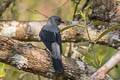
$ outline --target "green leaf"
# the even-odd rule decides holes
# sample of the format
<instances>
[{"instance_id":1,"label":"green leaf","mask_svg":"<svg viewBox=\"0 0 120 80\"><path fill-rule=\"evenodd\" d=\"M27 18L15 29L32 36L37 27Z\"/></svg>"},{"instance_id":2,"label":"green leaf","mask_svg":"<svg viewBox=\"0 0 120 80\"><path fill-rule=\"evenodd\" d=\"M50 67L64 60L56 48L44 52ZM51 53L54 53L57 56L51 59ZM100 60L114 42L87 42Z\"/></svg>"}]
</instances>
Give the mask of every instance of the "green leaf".
<instances>
[{"instance_id":1,"label":"green leaf","mask_svg":"<svg viewBox=\"0 0 120 80\"><path fill-rule=\"evenodd\" d=\"M105 62L107 62L111 57L112 56L117 52L117 50L113 48L104 46L103 48L107 50L103 52L105 53L104 56L104 57L101 62L102 62L101 65L105 64Z\"/></svg>"},{"instance_id":2,"label":"green leaf","mask_svg":"<svg viewBox=\"0 0 120 80\"><path fill-rule=\"evenodd\" d=\"M62 32L70 28L75 27L73 26L68 26L64 28L59 31Z\"/></svg>"},{"instance_id":3,"label":"green leaf","mask_svg":"<svg viewBox=\"0 0 120 80\"><path fill-rule=\"evenodd\" d=\"M88 24L88 26L95 25L99 25L106 26L108 25L101 21L96 21L94 22L90 22L92 23Z\"/></svg>"},{"instance_id":4,"label":"green leaf","mask_svg":"<svg viewBox=\"0 0 120 80\"><path fill-rule=\"evenodd\" d=\"M73 26L68 26L60 30L60 32L62 32L70 28L75 27L85 27L85 25L71 25Z\"/></svg>"},{"instance_id":5,"label":"green leaf","mask_svg":"<svg viewBox=\"0 0 120 80\"><path fill-rule=\"evenodd\" d=\"M95 41L96 42L100 39L105 35L111 31L112 31L120 27L120 24L116 24L118 25L113 26L107 30L102 33Z\"/></svg>"}]
</instances>

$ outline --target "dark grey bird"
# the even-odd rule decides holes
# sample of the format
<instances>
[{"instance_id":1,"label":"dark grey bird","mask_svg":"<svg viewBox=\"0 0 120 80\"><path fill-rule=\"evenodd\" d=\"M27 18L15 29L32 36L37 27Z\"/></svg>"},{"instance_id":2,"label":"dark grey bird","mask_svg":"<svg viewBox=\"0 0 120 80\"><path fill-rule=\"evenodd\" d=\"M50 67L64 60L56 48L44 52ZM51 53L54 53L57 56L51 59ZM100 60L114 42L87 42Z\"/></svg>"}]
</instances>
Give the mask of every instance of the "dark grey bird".
<instances>
[{"instance_id":1,"label":"dark grey bird","mask_svg":"<svg viewBox=\"0 0 120 80\"><path fill-rule=\"evenodd\" d=\"M62 62L62 55L61 57L62 53L62 42L59 27L58 29L58 25L60 25L60 23L64 23L59 16L51 16L48 20L47 24L44 26L43 27L41 30L39 35L41 40L49 50L51 53L52 60L53 62L53 66L55 70L55 72L59 73L63 73L64 72L64 68Z\"/></svg>"}]
</instances>

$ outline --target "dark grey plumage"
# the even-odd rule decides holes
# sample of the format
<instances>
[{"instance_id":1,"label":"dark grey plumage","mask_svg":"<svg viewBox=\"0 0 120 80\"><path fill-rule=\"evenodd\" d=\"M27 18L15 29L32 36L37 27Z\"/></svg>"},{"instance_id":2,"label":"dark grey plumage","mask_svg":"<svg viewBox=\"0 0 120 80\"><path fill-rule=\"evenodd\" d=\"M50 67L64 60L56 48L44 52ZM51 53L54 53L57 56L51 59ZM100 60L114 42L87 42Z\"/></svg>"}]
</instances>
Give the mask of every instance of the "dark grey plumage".
<instances>
[{"instance_id":1,"label":"dark grey plumage","mask_svg":"<svg viewBox=\"0 0 120 80\"><path fill-rule=\"evenodd\" d=\"M39 35L41 39L46 46L49 50L51 52L51 56L53 61L53 66L55 70L55 72L59 73L63 73L64 72L64 68L62 62L62 55L61 57L62 51L62 45L61 44L62 42L59 28L58 27L59 24L62 23L63 23L60 17L56 16L53 16L49 18L47 24L44 26L43 27L41 30Z\"/></svg>"}]
</instances>

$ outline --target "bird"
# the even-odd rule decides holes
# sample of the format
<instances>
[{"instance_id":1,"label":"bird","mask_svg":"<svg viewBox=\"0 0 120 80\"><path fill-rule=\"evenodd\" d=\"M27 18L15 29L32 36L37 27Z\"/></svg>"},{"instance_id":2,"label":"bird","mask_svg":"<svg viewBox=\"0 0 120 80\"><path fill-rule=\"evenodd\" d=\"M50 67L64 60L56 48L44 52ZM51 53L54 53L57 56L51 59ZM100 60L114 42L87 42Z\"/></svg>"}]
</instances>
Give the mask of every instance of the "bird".
<instances>
[{"instance_id":1,"label":"bird","mask_svg":"<svg viewBox=\"0 0 120 80\"><path fill-rule=\"evenodd\" d=\"M53 66L55 70L56 73L64 73L64 67L62 61L62 42L59 28L57 27L62 23L64 23L60 17L58 16L52 16L48 18L47 24L43 26L39 34L41 41L43 42L50 52L51 57L53 62Z\"/></svg>"}]
</instances>

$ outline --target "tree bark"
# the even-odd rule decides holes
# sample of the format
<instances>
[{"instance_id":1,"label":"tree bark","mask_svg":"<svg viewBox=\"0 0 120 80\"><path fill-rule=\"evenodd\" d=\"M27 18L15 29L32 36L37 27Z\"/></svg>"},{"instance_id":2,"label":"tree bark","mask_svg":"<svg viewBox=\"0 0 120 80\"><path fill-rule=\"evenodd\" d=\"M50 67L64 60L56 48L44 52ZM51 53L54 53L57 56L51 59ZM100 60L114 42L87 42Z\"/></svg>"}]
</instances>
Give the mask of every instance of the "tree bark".
<instances>
[{"instance_id":1,"label":"tree bark","mask_svg":"<svg viewBox=\"0 0 120 80\"><path fill-rule=\"evenodd\" d=\"M49 52L44 49L41 49L36 47L31 44L25 44L22 42L15 40L11 39L7 37L0 36L0 62L2 62L13 66L21 70L33 73L39 75L41 75L45 77L52 78L58 77L54 71L53 67L52 66L52 62L50 57ZM62 80L68 80L66 79L75 80L79 80L86 79L90 78L90 77L95 70L93 67L89 66L86 64L80 61L72 59L65 57L61 58L63 59L64 68L65 70L64 75L60 75L62 76ZM107 76L105 80L111 80Z\"/></svg>"},{"instance_id":2,"label":"tree bark","mask_svg":"<svg viewBox=\"0 0 120 80\"><path fill-rule=\"evenodd\" d=\"M10 37L14 39L20 40L23 41L40 41L39 34L39 33L41 29L46 23L46 21L37 22L21 21L0 21L0 35ZM89 41L89 39L86 32L86 29L82 27L74 27L69 29L68 29L64 31L61 33L63 42L84 42ZM118 48L119 46L119 44L120 40L115 38L114 40L114 36L116 36L116 34L108 34L106 35L100 39L97 43L104 45L113 47L114 48ZM92 29L94 28L90 26L89 28L89 32L88 30L91 40L91 42L94 42L102 32L103 31L97 31L96 29ZM60 29L67 28L69 26L79 25L80 24L76 21L72 21L70 22L69 22L65 24L60 25L59 27ZM116 45L114 45L113 41L115 40L116 41Z\"/></svg>"}]
</instances>

